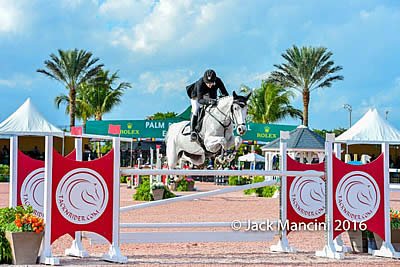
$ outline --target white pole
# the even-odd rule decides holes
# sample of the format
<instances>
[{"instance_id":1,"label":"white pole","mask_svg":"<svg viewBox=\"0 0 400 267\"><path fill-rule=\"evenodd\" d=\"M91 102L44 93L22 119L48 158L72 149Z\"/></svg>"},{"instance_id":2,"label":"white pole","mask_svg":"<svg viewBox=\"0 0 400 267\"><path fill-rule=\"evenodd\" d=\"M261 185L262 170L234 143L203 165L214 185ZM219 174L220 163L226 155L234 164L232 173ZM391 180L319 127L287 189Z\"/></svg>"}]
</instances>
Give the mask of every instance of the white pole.
<instances>
[{"instance_id":1,"label":"white pole","mask_svg":"<svg viewBox=\"0 0 400 267\"><path fill-rule=\"evenodd\" d=\"M346 252L350 252L352 248L344 246L344 244L341 236L343 235L339 234L333 242L334 242L335 247L336 251ZM341 144L339 143L334 143L333 145L333 149L335 157L341 160Z\"/></svg>"},{"instance_id":2,"label":"white pole","mask_svg":"<svg viewBox=\"0 0 400 267\"><path fill-rule=\"evenodd\" d=\"M153 169L154 152L153 148L150 147L150 169ZM152 193L153 177L153 175L150 175L150 192Z\"/></svg>"},{"instance_id":3,"label":"white pole","mask_svg":"<svg viewBox=\"0 0 400 267\"><path fill-rule=\"evenodd\" d=\"M54 265L59 265L59 259L52 255L51 238L51 232L52 224L51 220L52 198L51 200L52 192L52 180L53 158L53 136L45 136L45 167L44 182L45 180L44 189L44 220L45 224L44 239L42 246L43 248L42 253L40 259L40 263Z\"/></svg>"},{"instance_id":4,"label":"white pole","mask_svg":"<svg viewBox=\"0 0 400 267\"><path fill-rule=\"evenodd\" d=\"M334 151L336 158L341 159L341 144L339 143L334 143Z\"/></svg>"},{"instance_id":5,"label":"white pole","mask_svg":"<svg viewBox=\"0 0 400 267\"><path fill-rule=\"evenodd\" d=\"M280 219L283 224L285 224L287 220L287 176L282 174L281 178L280 201ZM280 131L280 169L284 174L287 170L287 141L290 137L289 132L285 131ZM277 245L270 246L270 250L276 252L296 252L295 248L290 246L287 237L287 229L284 227L281 231L281 235Z\"/></svg>"},{"instance_id":6,"label":"white pole","mask_svg":"<svg viewBox=\"0 0 400 267\"><path fill-rule=\"evenodd\" d=\"M160 149L160 148L157 144L156 146L156 169L161 169L162 165L161 167ZM157 179L156 177L157 182L161 182L161 175L157 175Z\"/></svg>"},{"instance_id":7,"label":"white pole","mask_svg":"<svg viewBox=\"0 0 400 267\"><path fill-rule=\"evenodd\" d=\"M384 213L385 241L382 242L382 247L378 250L374 250L372 255L376 256L385 257L396 258L400 258L400 252L395 251L391 242L391 235L390 212L390 196L389 173L389 143L382 143L381 148L384 158L384 175L383 179L384 185L383 200L380 201L384 201Z\"/></svg>"},{"instance_id":8,"label":"white pole","mask_svg":"<svg viewBox=\"0 0 400 267\"><path fill-rule=\"evenodd\" d=\"M76 232L75 233L75 238L70 248L65 250L65 255L79 257L83 258L84 257L88 257L89 253L87 252L83 246L82 241L82 232L78 231ZM75 138L76 161L82 161L82 138Z\"/></svg>"},{"instance_id":9,"label":"white pole","mask_svg":"<svg viewBox=\"0 0 400 267\"><path fill-rule=\"evenodd\" d=\"M113 173L113 186L114 190L113 199L113 222L112 239L112 243L109 249L108 253L103 255L103 259L107 261L122 263L126 263L128 261L127 257L123 256L121 253L119 245L120 245L120 137L113 137L114 160Z\"/></svg>"},{"instance_id":10,"label":"white pole","mask_svg":"<svg viewBox=\"0 0 400 267\"><path fill-rule=\"evenodd\" d=\"M326 166L325 170L326 172L326 224L328 229L326 231L326 244L322 251L316 251L316 256L323 257L338 259L344 259L344 252L337 252L333 240L333 180L333 164L332 159L333 153L332 144L335 139L335 134L331 134L327 133L326 136L325 148Z\"/></svg>"},{"instance_id":11,"label":"white pole","mask_svg":"<svg viewBox=\"0 0 400 267\"><path fill-rule=\"evenodd\" d=\"M132 162L133 164L133 139L131 139L131 144L130 159L130 167L133 167Z\"/></svg>"},{"instance_id":12,"label":"white pole","mask_svg":"<svg viewBox=\"0 0 400 267\"><path fill-rule=\"evenodd\" d=\"M17 185L18 175L17 177L18 169L18 136L11 136L10 141L10 169L9 196L9 207L16 207L17 205Z\"/></svg>"}]
</instances>

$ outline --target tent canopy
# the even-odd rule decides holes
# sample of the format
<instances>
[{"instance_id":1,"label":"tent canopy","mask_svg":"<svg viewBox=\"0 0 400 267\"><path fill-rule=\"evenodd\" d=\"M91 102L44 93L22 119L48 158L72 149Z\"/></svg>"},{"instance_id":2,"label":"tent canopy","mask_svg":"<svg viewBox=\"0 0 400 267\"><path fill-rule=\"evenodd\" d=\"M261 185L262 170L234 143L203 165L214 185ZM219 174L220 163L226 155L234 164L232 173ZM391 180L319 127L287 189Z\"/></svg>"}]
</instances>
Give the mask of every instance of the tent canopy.
<instances>
[{"instance_id":1,"label":"tent canopy","mask_svg":"<svg viewBox=\"0 0 400 267\"><path fill-rule=\"evenodd\" d=\"M393 144L400 144L400 131L395 128L391 125L386 120L381 117L376 109L370 109L366 114L349 129L334 140L337 142L352 144L362 143L365 144L376 144L380 143L385 142Z\"/></svg>"},{"instance_id":2,"label":"tent canopy","mask_svg":"<svg viewBox=\"0 0 400 267\"><path fill-rule=\"evenodd\" d=\"M45 119L31 102L29 97L18 109L0 124L0 135L34 135L43 136L47 135L56 136L63 136L64 132L60 129L50 123Z\"/></svg>"},{"instance_id":3,"label":"tent canopy","mask_svg":"<svg viewBox=\"0 0 400 267\"><path fill-rule=\"evenodd\" d=\"M238 160L244 162L265 162L265 161L264 157L259 155L255 153L249 153L245 155L239 157Z\"/></svg>"}]
</instances>

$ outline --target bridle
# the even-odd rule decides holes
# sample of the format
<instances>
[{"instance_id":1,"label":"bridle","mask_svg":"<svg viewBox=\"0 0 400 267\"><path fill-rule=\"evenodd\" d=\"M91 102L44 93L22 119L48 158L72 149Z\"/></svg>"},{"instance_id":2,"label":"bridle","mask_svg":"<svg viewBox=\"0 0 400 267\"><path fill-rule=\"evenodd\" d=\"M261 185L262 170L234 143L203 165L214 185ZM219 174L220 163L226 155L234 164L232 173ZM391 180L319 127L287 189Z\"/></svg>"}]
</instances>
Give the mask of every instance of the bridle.
<instances>
[{"instance_id":1,"label":"bridle","mask_svg":"<svg viewBox=\"0 0 400 267\"><path fill-rule=\"evenodd\" d=\"M228 114L222 111L218 106L218 105L215 107L211 107L206 109L206 113L207 113L219 123L224 129L224 131L233 123L235 128L241 125L245 125L245 123L242 123L238 124L236 116L234 114L233 108L234 104L236 104L243 108L247 105L246 104L239 101L234 100L230 108L230 115L228 112ZM221 121L210 111L216 109L219 113L223 115L223 120ZM228 119L229 116L229 122L226 124L223 123Z\"/></svg>"}]
</instances>

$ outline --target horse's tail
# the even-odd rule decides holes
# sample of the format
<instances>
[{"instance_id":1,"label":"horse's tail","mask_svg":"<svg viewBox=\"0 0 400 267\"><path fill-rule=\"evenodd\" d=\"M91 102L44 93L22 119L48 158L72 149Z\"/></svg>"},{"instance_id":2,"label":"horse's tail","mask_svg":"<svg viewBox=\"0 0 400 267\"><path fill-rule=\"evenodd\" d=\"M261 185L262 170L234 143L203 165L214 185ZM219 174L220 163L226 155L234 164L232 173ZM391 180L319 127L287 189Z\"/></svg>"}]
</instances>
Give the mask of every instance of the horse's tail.
<instances>
[{"instance_id":1,"label":"horse's tail","mask_svg":"<svg viewBox=\"0 0 400 267\"><path fill-rule=\"evenodd\" d=\"M174 124L171 124L165 136L166 152L167 160L169 169L170 168L174 168L176 164L176 153L175 146L176 146L173 139L173 133L171 136L171 132L172 132L174 128Z\"/></svg>"}]
</instances>

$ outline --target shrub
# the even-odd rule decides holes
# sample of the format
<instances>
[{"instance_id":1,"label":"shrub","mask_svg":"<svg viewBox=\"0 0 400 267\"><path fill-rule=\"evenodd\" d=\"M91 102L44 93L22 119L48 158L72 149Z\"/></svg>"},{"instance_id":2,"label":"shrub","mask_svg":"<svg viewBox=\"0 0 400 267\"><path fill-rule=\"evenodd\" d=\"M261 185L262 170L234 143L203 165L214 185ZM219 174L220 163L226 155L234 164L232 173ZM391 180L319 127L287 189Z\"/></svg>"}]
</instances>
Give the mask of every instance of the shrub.
<instances>
[{"instance_id":1,"label":"shrub","mask_svg":"<svg viewBox=\"0 0 400 267\"><path fill-rule=\"evenodd\" d=\"M259 197L272 197L279 187L275 185L270 185L272 186L268 186L250 189L244 190L244 193L247 195L254 194L258 196ZM255 176L252 182L253 183L257 183L262 182L266 179L265 178L264 176Z\"/></svg>"},{"instance_id":2,"label":"shrub","mask_svg":"<svg viewBox=\"0 0 400 267\"><path fill-rule=\"evenodd\" d=\"M146 201L150 201L152 200L152 196L150 190L150 183L149 179L142 179L142 183L137 187L136 192L133 196L134 200Z\"/></svg>"},{"instance_id":3,"label":"shrub","mask_svg":"<svg viewBox=\"0 0 400 267\"><path fill-rule=\"evenodd\" d=\"M249 177L241 176L230 176L228 180L228 184L231 185L244 185L250 183L250 179Z\"/></svg>"},{"instance_id":4,"label":"shrub","mask_svg":"<svg viewBox=\"0 0 400 267\"><path fill-rule=\"evenodd\" d=\"M126 183L127 181L127 177L125 176L121 176L120 179L120 183Z\"/></svg>"}]
</instances>

